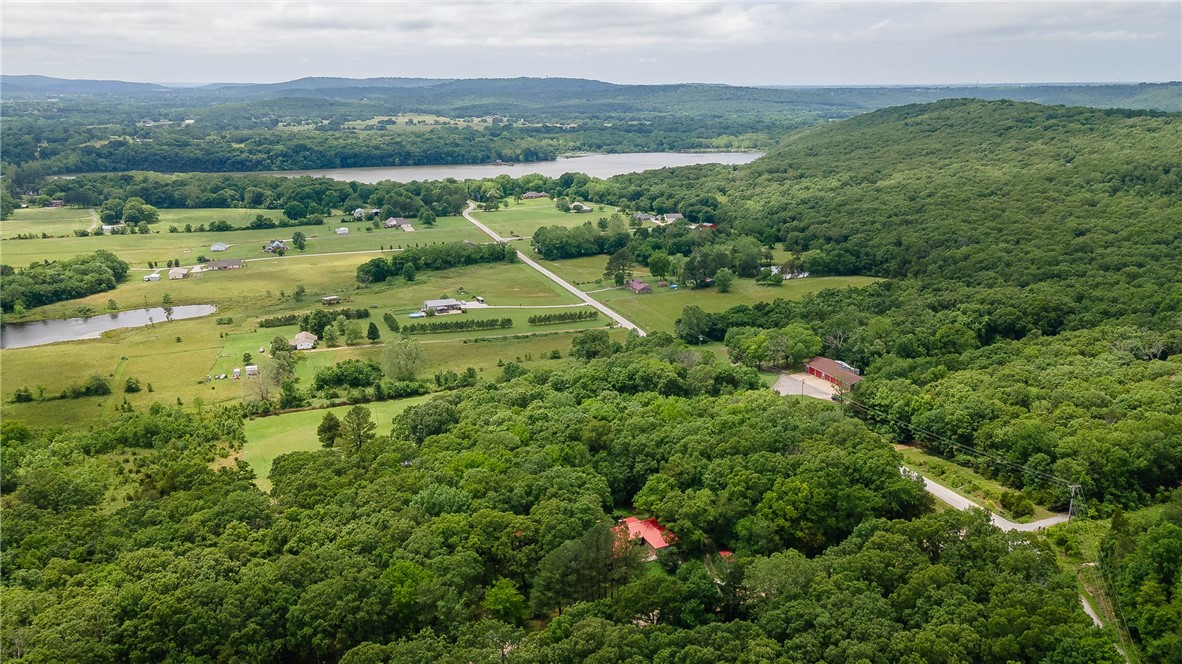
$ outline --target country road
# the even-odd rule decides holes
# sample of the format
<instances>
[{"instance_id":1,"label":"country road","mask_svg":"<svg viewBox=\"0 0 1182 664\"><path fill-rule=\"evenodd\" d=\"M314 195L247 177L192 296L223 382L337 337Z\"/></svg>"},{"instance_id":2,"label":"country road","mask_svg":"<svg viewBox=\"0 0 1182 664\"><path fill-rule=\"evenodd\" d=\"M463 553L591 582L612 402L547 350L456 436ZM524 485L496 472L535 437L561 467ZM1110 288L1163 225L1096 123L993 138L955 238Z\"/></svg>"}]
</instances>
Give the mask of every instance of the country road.
<instances>
[{"instance_id":1,"label":"country road","mask_svg":"<svg viewBox=\"0 0 1182 664\"><path fill-rule=\"evenodd\" d=\"M920 476L923 480L927 491L939 500L959 510L966 510L974 508L981 509L985 508L950 489L926 477ZM1026 532L1040 530L1046 527L1066 522L1068 518L1064 513L1029 523L1016 523L990 511L991 521L997 527L1007 531L1019 531Z\"/></svg>"},{"instance_id":2,"label":"country road","mask_svg":"<svg viewBox=\"0 0 1182 664\"><path fill-rule=\"evenodd\" d=\"M646 336L645 332L639 327L613 310L600 303L533 260L522 252L518 251L517 256L523 262L541 273L589 305L603 313L623 327L634 331L640 336ZM498 242L508 242L490 228L474 218L471 213L475 208L474 201L469 201L469 205L463 212L463 217Z\"/></svg>"}]
</instances>

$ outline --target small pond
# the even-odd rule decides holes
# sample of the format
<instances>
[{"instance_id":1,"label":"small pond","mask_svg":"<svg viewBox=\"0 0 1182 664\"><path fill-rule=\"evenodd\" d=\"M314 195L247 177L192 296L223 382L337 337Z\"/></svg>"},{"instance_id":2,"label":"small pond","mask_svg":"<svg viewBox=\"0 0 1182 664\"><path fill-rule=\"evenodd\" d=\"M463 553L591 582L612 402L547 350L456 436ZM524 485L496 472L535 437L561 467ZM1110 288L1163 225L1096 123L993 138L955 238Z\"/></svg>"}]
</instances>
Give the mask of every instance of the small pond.
<instances>
[{"instance_id":1,"label":"small pond","mask_svg":"<svg viewBox=\"0 0 1182 664\"><path fill-rule=\"evenodd\" d=\"M167 318L164 308L156 307L74 318L36 321L0 325L0 349L28 347L64 341L99 338L103 332L115 329L146 326L150 324L166 322ZM201 317L214 313L217 308L213 305L183 305L173 307L172 320Z\"/></svg>"}]
</instances>

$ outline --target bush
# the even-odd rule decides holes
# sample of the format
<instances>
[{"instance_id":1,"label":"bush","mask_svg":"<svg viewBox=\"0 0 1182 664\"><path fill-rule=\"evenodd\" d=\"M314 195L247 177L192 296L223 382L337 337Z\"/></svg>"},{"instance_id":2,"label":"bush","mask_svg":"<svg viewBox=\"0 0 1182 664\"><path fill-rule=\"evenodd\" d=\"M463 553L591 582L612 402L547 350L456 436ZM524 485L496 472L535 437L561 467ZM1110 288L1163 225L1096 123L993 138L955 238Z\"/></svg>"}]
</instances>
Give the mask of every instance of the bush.
<instances>
[{"instance_id":1,"label":"bush","mask_svg":"<svg viewBox=\"0 0 1182 664\"><path fill-rule=\"evenodd\" d=\"M531 325L545 325L574 322L596 319L600 313L596 310L590 309L588 310L578 310L559 313L529 316L528 323Z\"/></svg>"},{"instance_id":2,"label":"bush","mask_svg":"<svg viewBox=\"0 0 1182 664\"><path fill-rule=\"evenodd\" d=\"M141 385L137 378L133 377L126 378L124 385L124 393L135 393L141 391Z\"/></svg>"},{"instance_id":3,"label":"bush","mask_svg":"<svg viewBox=\"0 0 1182 664\"><path fill-rule=\"evenodd\" d=\"M445 320L422 323L409 324L401 328L404 334L425 334L496 329L506 329L512 327L513 323L511 317L501 319L483 319Z\"/></svg>"}]
</instances>

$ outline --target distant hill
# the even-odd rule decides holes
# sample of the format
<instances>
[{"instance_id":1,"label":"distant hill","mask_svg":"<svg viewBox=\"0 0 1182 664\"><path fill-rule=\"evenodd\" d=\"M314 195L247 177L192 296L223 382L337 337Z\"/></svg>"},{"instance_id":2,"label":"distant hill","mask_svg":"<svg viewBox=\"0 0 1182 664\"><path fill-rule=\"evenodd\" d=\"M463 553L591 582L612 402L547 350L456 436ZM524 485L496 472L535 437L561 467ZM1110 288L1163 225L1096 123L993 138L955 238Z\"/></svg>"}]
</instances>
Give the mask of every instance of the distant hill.
<instances>
[{"instance_id":1,"label":"distant hill","mask_svg":"<svg viewBox=\"0 0 1182 664\"><path fill-rule=\"evenodd\" d=\"M0 75L0 89L5 95L28 94L48 94L89 95L118 94L122 95L167 92L171 89L157 84L118 81L113 80L64 79L35 75Z\"/></svg>"}]
</instances>

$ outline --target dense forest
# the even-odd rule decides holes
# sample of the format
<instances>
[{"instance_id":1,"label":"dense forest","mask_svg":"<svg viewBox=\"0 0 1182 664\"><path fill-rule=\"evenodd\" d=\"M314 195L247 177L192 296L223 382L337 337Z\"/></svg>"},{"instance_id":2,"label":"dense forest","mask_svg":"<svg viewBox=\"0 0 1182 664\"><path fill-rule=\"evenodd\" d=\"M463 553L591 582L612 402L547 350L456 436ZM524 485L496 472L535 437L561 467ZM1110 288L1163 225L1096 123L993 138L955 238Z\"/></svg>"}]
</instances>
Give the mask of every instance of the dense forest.
<instances>
[{"instance_id":1,"label":"dense forest","mask_svg":"<svg viewBox=\"0 0 1182 664\"><path fill-rule=\"evenodd\" d=\"M0 276L2 280L0 288L0 308L6 312L35 307L112 290L126 277L129 267L127 263L108 251L100 250L89 255L63 260L36 262L26 267L14 267L0 264Z\"/></svg>"},{"instance_id":2,"label":"dense forest","mask_svg":"<svg viewBox=\"0 0 1182 664\"><path fill-rule=\"evenodd\" d=\"M467 661L577 662L595 660L922 662L931 660L1117 662L1120 656L1080 611L1073 580L1056 566L1054 552L1032 535L997 531L981 513L933 512L920 483L899 475L897 455L882 438L828 404L785 400L761 389L751 370L717 361L667 337L652 337L589 361L451 392L409 409L390 423L373 423L363 405L353 408L321 451L288 454L274 462L270 497L258 491L246 464L215 469L217 451L242 444L241 417L230 408L196 412L157 406L88 431L32 430L11 420L3 424L5 509L3 649L10 661L211 660L376 662ZM634 507L659 517L677 537L652 563L641 563L641 550L617 540L612 515ZM545 629L524 631L524 621L534 616L549 619Z\"/></svg>"},{"instance_id":3,"label":"dense forest","mask_svg":"<svg viewBox=\"0 0 1182 664\"><path fill-rule=\"evenodd\" d=\"M53 80L40 77L5 76L0 137L4 144L4 172L23 187L48 174L137 170L222 172L545 160L570 151L622 152L767 148L795 129L827 120L844 118L887 106L962 97L1178 110L1178 84L945 88L752 88L698 85L628 86L573 79L489 79L468 81L307 79L280 84L171 89L155 85ZM427 131L400 132L384 117L402 113L431 113L453 119L483 119L482 130L458 126L433 126Z\"/></svg>"}]
</instances>

